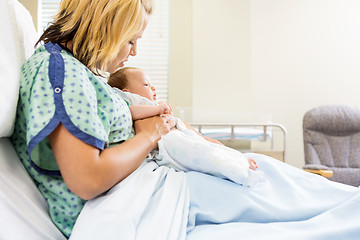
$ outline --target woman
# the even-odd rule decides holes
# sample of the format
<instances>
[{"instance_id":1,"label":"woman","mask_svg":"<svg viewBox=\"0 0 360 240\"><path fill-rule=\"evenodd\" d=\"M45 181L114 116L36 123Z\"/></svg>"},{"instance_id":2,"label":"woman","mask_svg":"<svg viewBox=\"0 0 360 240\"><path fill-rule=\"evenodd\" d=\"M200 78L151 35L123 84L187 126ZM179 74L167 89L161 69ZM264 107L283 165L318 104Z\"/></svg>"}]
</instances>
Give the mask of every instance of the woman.
<instances>
[{"instance_id":1,"label":"woman","mask_svg":"<svg viewBox=\"0 0 360 240\"><path fill-rule=\"evenodd\" d=\"M98 70L112 72L123 66L130 56L136 56L137 41L141 36L146 26L153 7L152 0L121 0L115 1L65 0L61 3L59 13L54 21L41 36L38 43L42 41L46 44L38 48L34 54L24 65L22 69L18 115L13 140L17 152L48 203L50 215L54 222L65 235L69 236L74 223L86 200L93 198L106 191L125 178L141 164L149 152L157 146L157 141L175 125L168 116L149 118L135 123L136 136L131 130L132 126L131 116L128 107L106 83L96 77Z\"/></svg>"},{"instance_id":2,"label":"woman","mask_svg":"<svg viewBox=\"0 0 360 240\"><path fill-rule=\"evenodd\" d=\"M124 239L184 239L212 239L265 238L271 235L276 239L295 239L304 227L308 230L306 239L311 239L319 233L316 229L311 232L311 220L320 228L318 218L330 216L321 235L337 230L340 234L345 228L347 236L341 233L341 239L350 239L360 233L357 218L360 214L358 189L330 182L317 176L308 174L272 159L259 155L250 156L258 162L259 169L265 172L266 182L249 188L203 174L191 172L184 174L165 167L159 167L153 162L143 162L148 153L157 146L157 141L175 125L168 116L148 118L134 122L135 134L133 130L130 112L125 102L102 80L95 76L102 71L113 72L124 65L129 56L135 56L137 43L145 28L153 7L151 0L63 0L57 17L40 38L44 43L22 67L19 101L15 128L12 141L20 158L49 205L49 214L56 225L68 238L77 220L73 234L82 239L101 239L108 239L119 236L111 232L121 227L120 236ZM343 215L350 210L353 215ZM339 220L331 216L340 216Z\"/></svg>"}]
</instances>

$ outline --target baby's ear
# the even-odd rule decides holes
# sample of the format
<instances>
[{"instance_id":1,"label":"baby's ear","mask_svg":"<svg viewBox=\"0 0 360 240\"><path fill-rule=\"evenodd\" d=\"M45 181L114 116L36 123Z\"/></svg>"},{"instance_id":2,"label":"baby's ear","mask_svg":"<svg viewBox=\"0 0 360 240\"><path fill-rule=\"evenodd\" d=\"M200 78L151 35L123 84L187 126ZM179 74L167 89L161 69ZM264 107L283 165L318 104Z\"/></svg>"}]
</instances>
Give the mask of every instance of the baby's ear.
<instances>
[{"instance_id":1,"label":"baby's ear","mask_svg":"<svg viewBox=\"0 0 360 240\"><path fill-rule=\"evenodd\" d=\"M122 91L124 92L128 92L130 91L126 88L123 88Z\"/></svg>"}]
</instances>

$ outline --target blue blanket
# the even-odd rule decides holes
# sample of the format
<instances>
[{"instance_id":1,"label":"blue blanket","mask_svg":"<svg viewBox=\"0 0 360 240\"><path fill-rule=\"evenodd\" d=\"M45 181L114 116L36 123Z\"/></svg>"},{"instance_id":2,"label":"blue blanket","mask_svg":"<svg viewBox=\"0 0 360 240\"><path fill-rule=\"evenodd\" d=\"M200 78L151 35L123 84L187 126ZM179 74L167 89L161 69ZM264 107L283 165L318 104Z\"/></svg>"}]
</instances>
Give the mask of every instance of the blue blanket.
<instances>
[{"instance_id":1,"label":"blue blanket","mask_svg":"<svg viewBox=\"0 0 360 240\"><path fill-rule=\"evenodd\" d=\"M341 239L360 239L360 189L358 188L333 182L315 174L311 174L266 156L254 154L247 154L258 162L259 170L264 171L266 181L252 187L246 187L208 175L195 172L186 173L188 187L190 194L190 201L189 220L187 228L187 239L224 239L228 240L235 239L314 239L318 240Z\"/></svg>"},{"instance_id":2,"label":"blue blanket","mask_svg":"<svg viewBox=\"0 0 360 240\"><path fill-rule=\"evenodd\" d=\"M145 240L149 239L164 240L230 240L234 239L315 240L327 240L332 239L341 240L360 239L360 192L359 188L333 182L315 174L311 174L269 157L255 154L246 155L256 160L260 170L264 172L265 181L250 187L245 187L228 180L197 172L177 172L170 168L158 165L154 162L145 162L133 173L106 193L92 200L88 201L79 216L72 233L71 240L124 239Z\"/></svg>"}]
</instances>

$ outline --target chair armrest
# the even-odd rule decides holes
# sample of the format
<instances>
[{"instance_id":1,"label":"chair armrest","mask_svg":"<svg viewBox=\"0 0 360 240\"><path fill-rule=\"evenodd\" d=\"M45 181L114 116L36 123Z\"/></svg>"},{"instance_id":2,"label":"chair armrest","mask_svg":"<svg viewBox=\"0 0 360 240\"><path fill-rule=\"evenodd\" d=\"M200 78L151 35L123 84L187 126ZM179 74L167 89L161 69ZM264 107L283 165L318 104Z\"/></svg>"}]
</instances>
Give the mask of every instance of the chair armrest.
<instances>
[{"instance_id":1,"label":"chair armrest","mask_svg":"<svg viewBox=\"0 0 360 240\"><path fill-rule=\"evenodd\" d=\"M320 175L327 178L331 178L333 176L333 172L332 170L320 169L304 169L305 171L316 174Z\"/></svg>"}]
</instances>

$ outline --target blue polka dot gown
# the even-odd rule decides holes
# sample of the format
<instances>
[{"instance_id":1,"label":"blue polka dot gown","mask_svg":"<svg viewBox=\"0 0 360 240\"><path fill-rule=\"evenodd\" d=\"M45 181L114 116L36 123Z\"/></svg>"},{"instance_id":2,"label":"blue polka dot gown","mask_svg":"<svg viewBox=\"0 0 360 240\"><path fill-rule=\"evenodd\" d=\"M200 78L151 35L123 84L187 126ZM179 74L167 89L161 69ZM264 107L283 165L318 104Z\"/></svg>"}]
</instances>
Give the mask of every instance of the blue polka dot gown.
<instances>
[{"instance_id":1,"label":"blue polka dot gown","mask_svg":"<svg viewBox=\"0 0 360 240\"><path fill-rule=\"evenodd\" d=\"M37 49L30 59L23 64L21 71L19 97L14 134L11 139L22 162L49 205L49 213L56 226L63 232L65 236L69 237L74 224L85 202L69 190L64 182L55 159L47 136L61 123L76 137L84 142L102 150L107 147L116 145L134 136L129 108L119 94L100 78L97 77L70 53L63 49L58 44L48 43Z\"/></svg>"}]
</instances>

